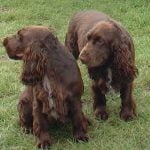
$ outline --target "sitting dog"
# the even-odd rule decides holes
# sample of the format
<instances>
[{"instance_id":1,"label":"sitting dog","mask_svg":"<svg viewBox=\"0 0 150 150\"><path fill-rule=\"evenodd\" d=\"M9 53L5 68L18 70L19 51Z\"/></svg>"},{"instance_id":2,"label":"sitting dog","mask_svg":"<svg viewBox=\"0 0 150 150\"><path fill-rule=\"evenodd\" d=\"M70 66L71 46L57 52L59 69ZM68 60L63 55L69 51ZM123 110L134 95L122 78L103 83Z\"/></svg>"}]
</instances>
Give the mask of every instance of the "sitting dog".
<instances>
[{"instance_id":1,"label":"sitting dog","mask_svg":"<svg viewBox=\"0 0 150 150\"><path fill-rule=\"evenodd\" d=\"M83 83L79 69L75 60L71 53L66 50L66 47L63 46L48 27L42 26L30 26L22 29L15 35L4 39L3 44L5 46L8 56L13 59L23 61L23 69L21 77L22 83L26 85L26 88L21 97L18 106L20 125L28 131L28 130L32 129L34 135L36 135L38 140L37 145L39 148L43 148L47 147L51 145L51 139L49 133L48 134L49 124L55 120L63 122L68 118L70 118L72 122L73 128L73 134L76 140L87 141L88 139L86 134L87 130L88 122L82 111L81 98L82 93L84 88Z\"/></svg>"},{"instance_id":2,"label":"sitting dog","mask_svg":"<svg viewBox=\"0 0 150 150\"><path fill-rule=\"evenodd\" d=\"M73 54L76 59L79 57L83 64L87 66L90 78L92 79L92 87L94 95L94 102L93 106L96 117L105 120L108 118L108 114L106 110L106 101L105 94L111 87L120 92L120 96L122 101L122 104L120 114L121 118L126 121L132 119L136 114L136 105L133 98L132 94L133 88L133 82L138 72L138 71L135 65L135 58L134 45L131 37L125 28L119 23L108 16L102 13L95 11L84 11L76 14L71 19L66 37L65 43L68 48Z\"/></svg>"}]
</instances>

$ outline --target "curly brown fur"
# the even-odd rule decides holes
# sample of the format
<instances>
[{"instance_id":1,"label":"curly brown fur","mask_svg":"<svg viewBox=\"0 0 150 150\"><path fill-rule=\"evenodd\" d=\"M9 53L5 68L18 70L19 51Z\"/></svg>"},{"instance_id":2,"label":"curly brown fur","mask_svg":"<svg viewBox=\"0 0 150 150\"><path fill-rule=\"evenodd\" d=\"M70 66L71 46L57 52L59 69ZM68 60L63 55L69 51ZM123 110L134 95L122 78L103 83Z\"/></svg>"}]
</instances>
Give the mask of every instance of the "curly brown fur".
<instances>
[{"instance_id":1,"label":"curly brown fur","mask_svg":"<svg viewBox=\"0 0 150 150\"><path fill-rule=\"evenodd\" d=\"M45 73L47 60L46 51L43 49L41 49L41 45L40 45L37 40L37 42L33 42L29 48L28 48L26 53L23 58L24 62L23 63L23 69L21 78L22 82L22 83L26 84L30 84L32 85L37 83L42 80L43 77Z\"/></svg>"},{"instance_id":2,"label":"curly brown fur","mask_svg":"<svg viewBox=\"0 0 150 150\"><path fill-rule=\"evenodd\" d=\"M51 124L53 120L64 122L69 118L72 120L73 130L73 134L76 140L88 141L88 139L86 135L88 122L84 115L82 111L81 98L83 91L83 83L79 69L76 62L74 58L58 40L48 28L43 26L30 26L21 30L14 36L5 39L3 43L10 58L15 59L23 60L23 69L21 78L22 82L26 85L26 89L23 93L19 102L18 107L20 122L21 126L27 130L32 129L34 134L37 136L38 140L37 145L39 148L43 148L47 147L51 145L51 139L48 133L49 124Z\"/></svg>"},{"instance_id":3,"label":"curly brown fur","mask_svg":"<svg viewBox=\"0 0 150 150\"><path fill-rule=\"evenodd\" d=\"M19 123L21 127L22 127L24 132L28 133L32 132L33 114L32 116L32 107L33 103L32 105L33 96L32 91L32 87L28 86L21 95L19 102L17 106L17 107L19 114Z\"/></svg>"},{"instance_id":4,"label":"curly brown fur","mask_svg":"<svg viewBox=\"0 0 150 150\"><path fill-rule=\"evenodd\" d=\"M106 100L105 95L108 90L112 87L116 90L121 92L120 93L122 101L122 105L120 115L122 119L127 120L132 119L135 115L135 103L132 96L133 82L138 72L137 68L136 68L134 59L135 59L134 45L131 37L124 27L119 23L108 16L102 13L94 11L85 11L77 13L73 16L70 22L67 34L66 35L65 43L68 48L73 54L76 59L79 57L83 64L87 66L90 77L93 81L93 85L92 87L94 95L94 109L95 113L98 118L107 119L108 115L106 111Z\"/></svg>"}]
</instances>

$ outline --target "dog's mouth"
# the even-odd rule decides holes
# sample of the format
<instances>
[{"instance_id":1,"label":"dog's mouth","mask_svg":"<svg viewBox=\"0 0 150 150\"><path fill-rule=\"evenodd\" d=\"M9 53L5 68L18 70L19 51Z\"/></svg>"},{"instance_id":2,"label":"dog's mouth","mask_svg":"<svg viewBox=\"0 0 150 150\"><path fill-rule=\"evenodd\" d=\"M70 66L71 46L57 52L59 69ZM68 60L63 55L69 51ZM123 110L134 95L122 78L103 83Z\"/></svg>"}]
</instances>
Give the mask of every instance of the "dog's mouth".
<instances>
[{"instance_id":1,"label":"dog's mouth","mask_svg":"<svg viewBox=\"0 0 150 150\"><path fill-rule=\"evenodd\" d=\"M83 59L81 59L80 57L80 61L84 64L87 65L88 64L88 60L86 59L81 58Z\"/></svg>"},{"instance_id":2,"label":"dog's mouth","mask_svg":"<svg viewBox=\"0 0 150 150\"><path fill-rule=\"evenodd\" d=\"M95 63L97 62L94 63L90 62L90 61L85 64L88 68L93 68L101 66L101 67L105 65L106 64L106 60L104 60L99 62Z\"/></svg>"},{"instance_id":3,"label":"dog's mouth","mask_svg":"<svg viewBox=\"0 0 150 150\"><path fill-rule=\"evenodd\" d=\"M11 59L18 60L22 60L23 56L23 54L10 55L8 53L9 58Z\"/></svg>"},{"instance_id":4,"label":"dog's mouth","mask_svg":"<svg viewBox=\"0 0 150 150\"><path fill-rule=\"evenodd\" d=\"M19 60L23 59L21 58L23 57L15 56L9 56L10 59Z\"/></svg>"},{"instance_id":5,"label":"dog's mouth","mask_svg":"<svg viewBox=\"0 0 150 150\"><path fill-rule=\"evenodd\" d=\"M88 65L90 61L90 57L84 57L81 55L80 54L79 58L82 63L86 65Z\"/></svg>"}]
</instances>

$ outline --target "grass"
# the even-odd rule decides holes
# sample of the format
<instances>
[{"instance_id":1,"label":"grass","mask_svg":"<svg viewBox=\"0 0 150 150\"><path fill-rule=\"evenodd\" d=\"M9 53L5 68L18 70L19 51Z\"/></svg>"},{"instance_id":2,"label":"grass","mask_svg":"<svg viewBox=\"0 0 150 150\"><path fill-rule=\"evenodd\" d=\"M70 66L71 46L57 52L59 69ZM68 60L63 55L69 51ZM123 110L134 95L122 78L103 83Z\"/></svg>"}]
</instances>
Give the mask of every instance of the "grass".
<instances>
[{"instance_id":1,"label":"grass","mask_svg":"<svg viewBox=\"0 0 150 150\"><path fill-rule=\"evenodd\" d=\"M85 92L83 96L83 105L85 114L91 119L92 123L88 133L90 139L88 143L74 143L72 136L71 127L70 125L59 127L54 127L51 131L54 138L52 149L57 150L85 150L83 149L92 150L150 150L150 80L150 53L149 49L150 45L150 17L149 12L150 8L150 4L149 0L81 0L12 0L0 0L0 42L5 37L14 33L21 28L28 25L45 25L53 27L56 31L57 35L62 42L64 41L65 34L67 30L68 22L73 13L82 10L87 10L92 9L101 11L106 13L123 24L129 31L134 39L136 50L136 61L139 71L139 75L135 82L135 87L134 94L137 104L138 117L134 120L130 122L125 122L119 119L120 102L119 95L115 94L108 94L108 109L110 116L106 122L95 120L92 110L92 95L90 87L90 81L85 67L79 63L82 74L84 78ZM21 62L9 60L1 44L0 47L0 150L35 150L35 140L34 136L24 134L21 130L17 123L18 113L17 115L16 105L18 101L20 93L24 88L18 79L19 79L21 68Z\"/></svg>"}]
</instances>

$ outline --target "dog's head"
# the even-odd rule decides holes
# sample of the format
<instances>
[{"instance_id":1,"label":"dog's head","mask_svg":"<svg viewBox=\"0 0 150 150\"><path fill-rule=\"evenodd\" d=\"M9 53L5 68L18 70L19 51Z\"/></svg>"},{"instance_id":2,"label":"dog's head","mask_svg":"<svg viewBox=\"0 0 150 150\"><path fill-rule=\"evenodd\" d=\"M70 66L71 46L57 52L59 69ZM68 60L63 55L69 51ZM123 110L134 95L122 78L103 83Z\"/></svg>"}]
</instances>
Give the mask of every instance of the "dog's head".
<instances>
[{"instance_id":1,"label":"dog's head","mask_svg":"<svg viewBox=\"0 0 150 150\"><path fill-rule=\"evenodd\" d=\"M86 44L81 51L80 55L79 56L80 60L89 67L96 67L105 64L107 60L108 60L111 55L111 52L110 43L114 38L115 34L115 30L112 24L108 22L99 22L101 23L97 23L87 34L87 42Z\"/></svg>"},{"instance_id":2,"label":"dog's head","mask_svg":"<svg viewBox=\"0 0 150 150\"><path fill-rule=\"evenodd\" d=\"M42 26L29 26L18 31L17 34L10 37L5 38L3 42L4 47L5 46L8 56L12 59L19 60L23 60L24 64L23 63L22 81L25 84L35 84L40 81L41 81L45 72L45 66L47 59L47 54L46 56L47 51L45 47L45 40L49 37L53 36L50 29L48 27ZM51 43L53 42L51 39Z\"/></svg>"},{"instance_id":3,"label":"dog's head","mask_svg":"<svg viewBox=\"0 0 150 150\"><path fill-rule=\"evenodd\" d=\"M4 39L3 44L5 47L8 55L11 59L15 59L18 60L24 59L25 56L28 52L28 48L33 46L33 44L38 43L39 43L44 40L47 35L48 37L49 32L50 32L49 28L48 28L44 26L30 26L25 28L24 28L18 31L17 34L14 35L6 38Z\"/></svg>"},{"instance_id":4,"label":"dog's head","mask_svg":"<svg viewBox=\"0 0 150 150\"><path fill-rule=\"evenodd\" d=\"M134 48L132 40L130 36L125 29L123 29L119 23L112 21L104 21L97 23L87 34L87 42L86 44L81 51L79 57L82 62L87 65L88 68L90 68L105 65L106 63L110 63L118 73L118 75L123 76L127 79L129 80L133 80L137 73L137 69L134 65Z\"/></svg>"}]
</instances>

